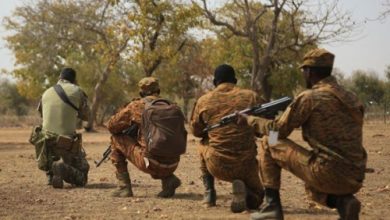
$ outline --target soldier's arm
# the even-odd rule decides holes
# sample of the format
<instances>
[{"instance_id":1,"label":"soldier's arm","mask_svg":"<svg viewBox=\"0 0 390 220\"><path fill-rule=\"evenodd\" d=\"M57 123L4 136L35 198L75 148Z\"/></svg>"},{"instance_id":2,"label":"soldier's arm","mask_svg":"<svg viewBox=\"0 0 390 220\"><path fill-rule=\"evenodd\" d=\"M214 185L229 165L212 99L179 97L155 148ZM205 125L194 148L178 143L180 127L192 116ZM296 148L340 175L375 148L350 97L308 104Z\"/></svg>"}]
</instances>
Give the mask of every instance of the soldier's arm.
<instances>
[{"instance_id":1,"label":"soldier's arm","mask_svg":"<svg viewBox=\"0 0 390 220\"><path fill-rule=\"evenodd\" d=\"M81 120L86 121L88 121L90 114L90 108L88 104L88 98L85 92L81 91L81 98L79 108L78 116Z\"/></svg>"},{"instance_id":2,"label":"soldier's arm","mask_svg":"<svg viewBox=\"0 0 390 220\"><path fill-rule=\"evenodd\" d=\"M132 111L134 110L134 104L130 103L121 109L109 119L107 127L111 134L119 134L123 131L131 126L132 120L132 119L134 115Z\"/></svg>"},{"instance_id":3,"label":"soldier's arm","mask_svg":"<svg viewBox=\"0 0 390 220\"><path fill-rule=\"evenodd\" d=\"M304 93L296 98L292 104L284 111L282 115L274 120L269 120L264 118L253 116L248 116L247 121L249 125L255 128L256 132L265 135L269 135L269 130L275 130L279 132L279 138L285 138L289 136L293 129L300 127L309 117L313 107L311 95L308 93Z\"/></svg>"},{"instance_id":4,"label":"soldier's arm","mask_svg":"<svg viewBox=\"0 0 390 220\"><path fill-rule=\"evenodd\" d=\"M204 136L203 129L206 128L207 124L203 122L201 115L202 113L200 109L199 103L195 103L192 111L190 123L190 127L194 136L198 137L202 137Z\"/></svg>"}]
</instances>

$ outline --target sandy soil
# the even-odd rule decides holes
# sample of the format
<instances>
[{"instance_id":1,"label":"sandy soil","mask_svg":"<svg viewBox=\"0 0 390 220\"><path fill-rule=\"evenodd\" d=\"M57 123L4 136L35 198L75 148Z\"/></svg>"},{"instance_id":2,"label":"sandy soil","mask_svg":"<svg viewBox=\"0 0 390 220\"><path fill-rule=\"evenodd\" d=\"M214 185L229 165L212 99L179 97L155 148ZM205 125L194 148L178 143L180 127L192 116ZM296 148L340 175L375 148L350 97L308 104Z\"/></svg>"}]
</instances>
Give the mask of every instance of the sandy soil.
<instances>
[{"instance_id":1,"label":"sandy soil","mask_svg":"<svg viewBox=\"0 0 390 220\"><path fill-rule=\"evenodd\" d=\"M160 182L139 171L134 166L129 165L135 197L122 199L110 197L110 193L116 186L116 180L114 174L114 169L110 162L105 162L99 169L94 167L93 160L99 159L109 140L109 135L106 131L102 130L97 133L84 133L84 145L88 155L87 158L91 166L88 185L84 188L74 188L66 184L64 189L57 190L45 185L46 178L43 172L39 171L34 160L34 148L27 141L30 132L30 128L0 128L0 219L249 219L249 211L238 214L233 214L229 212L231 184L217 180L216 187L218 196L217 207L206 208L201 205L203 187L200 176L198 157L196 151L196 140L190 135L187 154L183 155L176 175L182 179L182 184L173 199L160 199L155 197L161 187ZM373 169L371 173L367 173L364 186L357 196L362 201L363 207L361 214L361 219L390 219L390 126L382 123L366 123L364 130L364 145L368 151L369 159L368 166ZM283 172L282 187L281 191L283 204L285 211L285 219L338 219L336 211L325 208L309 208L309 204L304 195L303 182L287 172ZM295 131L290 138L301 143L300 131Z\"/></svg>"}]
</instances>

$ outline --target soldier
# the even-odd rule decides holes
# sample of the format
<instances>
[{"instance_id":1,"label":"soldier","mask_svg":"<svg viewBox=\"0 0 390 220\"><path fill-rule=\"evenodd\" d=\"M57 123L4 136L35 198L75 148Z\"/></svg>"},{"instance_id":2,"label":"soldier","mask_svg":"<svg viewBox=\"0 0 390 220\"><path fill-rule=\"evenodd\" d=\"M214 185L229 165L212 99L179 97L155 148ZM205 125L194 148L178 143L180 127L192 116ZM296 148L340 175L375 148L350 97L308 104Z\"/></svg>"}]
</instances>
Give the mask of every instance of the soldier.
<instances>
[{"instance_id":1,"label":"soldier","mask_svg":"<svg viewBox=\"0 0 390 220\"><path fill-rule=\"evenodd\" d=\"M232 182L233 194L233 199L231 205L231 211L235 213L244 211L246 208L253 209L257 209L262 202L263 196L263 189L258 174L258 164L256 159L257 151L257 147L255 141L254 130L247 126L243 128L239 127L234 123L211 130L207 133L203 133L203 129L218 122L224 116L255 105L261 103L261 99L252 91L238 88L236 85L237 81L234 69L228 65L224 64L217 67L214 74L214 81L215 89L199 98L193 109L191 120L191 126L194 136L202 138L199 150L203 183L205 187L204 201L202 202L208 207L216 205L216 191L214 185L214 177L226 181Z\"/></svg>"},{"instance_id":2,"label":"soldier","mask_svg":"<svg viewBox=\"0 0 390 220\"><path fill-rule=\"evenodd\" d=\"M307 194L314 201L331 208L336 208L342 220L354 220L359 218L361 204L353 195L361 188L365 174L367 155L362 145L362 129L364 109L362 105L355 95L347 91L339 85L331 74L334 59L334 55L324 49L315 49L308 52L304 57L301 67L307 86L307 90L298 95L293 102L280 117L274 120L269 120L259 117L240 115L238 122L254 127L257 132L264 135L259 154L261 178L265 187L265 203L261 211L251 215L251 219L283 219L283 213L279 195L281 168L286 169L304 181ZM300 146L287 138L294 128L302 127L302 136L310 147Z\"/></svg>"},{"instance_id":3,"label":"soldier","mask_svg":"<svg viewBox=\"0 0 390 220\"><path fill-rule=\"evenodd\" d=\"M152 179L161 179L162 185L162 191L158 193L158 197L168 198L174 196L176 190L181 184L180 179L175 176L173 172L177 169L180 159L180 155L161 156L152 154L146 147L145 135L141 129L137 129L141 127L141 118L145 109L145 105L159 98L160 90L158 80L153 77L146 77L139 81L138 85L140 89L140 96L143 98L138 98L133 100L111 117L108 123L108 128L112 135L111 140L111 146L112 150L111 159L116 169L116 176L118 180L118 189L113 192L112 196L117 197L129 197L133 196L130 177L129 174L126 159L130 161L135 166L140 170L151 175ZM132 137L122 132L129 128L136 128L133 132ZM184 120L183 127L184 129Z\"/></svg>"},{"instance_id":4,"label":"soldier","mask_svg":"<svg viewBox=\"0 0 390 220\"><path fill-rule=\"evenodd\" d=\"M65 68L61 73L57 84L44 92L40 103L38 109L43 120L41 131L37 134L40 140L37 146L41 146L42 152L47 152L48 155L38 154L38 163L40 158L47 158L43 165L43 170L47 171L48 183L55 188L63 188L63 181L70 183L77 186L83 186L87 183L89 167L87 160L85 158L86 154L82 146L82 141L81 134L76 133L76 126L79 119L86 121L89 115L89 109L86 95L76 82L76 72L71 68Z\"/></svg>"}]
</instances>

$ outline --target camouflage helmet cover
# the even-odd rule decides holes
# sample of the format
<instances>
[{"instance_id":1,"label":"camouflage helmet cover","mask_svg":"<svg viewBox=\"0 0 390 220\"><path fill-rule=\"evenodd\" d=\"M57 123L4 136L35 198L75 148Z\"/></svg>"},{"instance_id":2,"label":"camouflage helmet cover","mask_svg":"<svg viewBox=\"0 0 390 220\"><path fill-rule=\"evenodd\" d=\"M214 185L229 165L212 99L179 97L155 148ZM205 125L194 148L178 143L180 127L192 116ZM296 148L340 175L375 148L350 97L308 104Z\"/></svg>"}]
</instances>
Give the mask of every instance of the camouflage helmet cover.
<instances>
[{"instance_id":1,"label":"camouflage helmet cover","mask_svg":"<svg viewBox=\"0 0 390 220\"><path fill-rule=\"evenodd\" d=\"M141 92L147 93L151 93L156 92L159 90L159 83L157 78L153 77L145 77L138 82L138 86L139 86Z\"/></svg>"},{"instance_id":2,"label":"camouflage helmet cover","mask_svg":"<svg viewBox=\"0 0 390 220\"><path fill-rule=\"evenodd\" d=\"M316 49L311 50L305 54L304 58L303 59L303 63L299 66L300 68L307 67L328 67L332 68L333 66L335 55L324 49L320 48L316 48Z\"/></svg>"}]
</instances>

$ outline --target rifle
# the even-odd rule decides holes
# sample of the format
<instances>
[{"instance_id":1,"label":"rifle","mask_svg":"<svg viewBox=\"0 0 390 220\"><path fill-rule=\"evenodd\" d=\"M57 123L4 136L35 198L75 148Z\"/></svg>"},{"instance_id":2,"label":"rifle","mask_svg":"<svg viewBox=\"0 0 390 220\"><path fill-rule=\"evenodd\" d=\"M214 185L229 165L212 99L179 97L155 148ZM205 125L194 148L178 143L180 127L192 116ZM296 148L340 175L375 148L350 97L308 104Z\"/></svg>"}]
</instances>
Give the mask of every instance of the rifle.
<instances>
[{"instance_id":1,"label":"rifle","mask_svg":"<svg viewBox=\"0 0 390 220\"><path fill-rule=\"evenodd\" d=\"M261 105L260 105L245 109L239 112L238 113L239 114L245 114L259 116L271 119L275 117L279 111L285 110L290 103L292 102L292 98L288 97L284 97ZM215 124L207 126L203 131L205 133L215 128L216 128L220 127L237 120L237 113L236 113L232 113L221 118L219 122Z\"/></svg>"},{"instance_id":2,"label":"rifle","mask_svg":"<svg viewBox=\"0 0 390 220\"><path fill-rule=\"evenodd\" d=\"M108 157L111 153L112 152L111 145L109 145L107 149L104 151L102 159L98 161L95 160L94 162L96 165L96 167L99 167Z\"/></svg>"},{"instance_id":3,"label":"rifle","mask_svg":"<svg viewBox=\"0 0 390 220\"><path fill-rule=\"evenodd\" d=\"M119 133L121 135L127 135L134 138L135 137L137 136L138 132L138 128L137 124L133 123L130 127L126 129ZM109 145L102 155L102 159L101 159L98 161L95 160L94 162L96 165L96 167L98 167L108 158L112 151L111 146L112 145Z\"/></svg>"}]
</instances>

